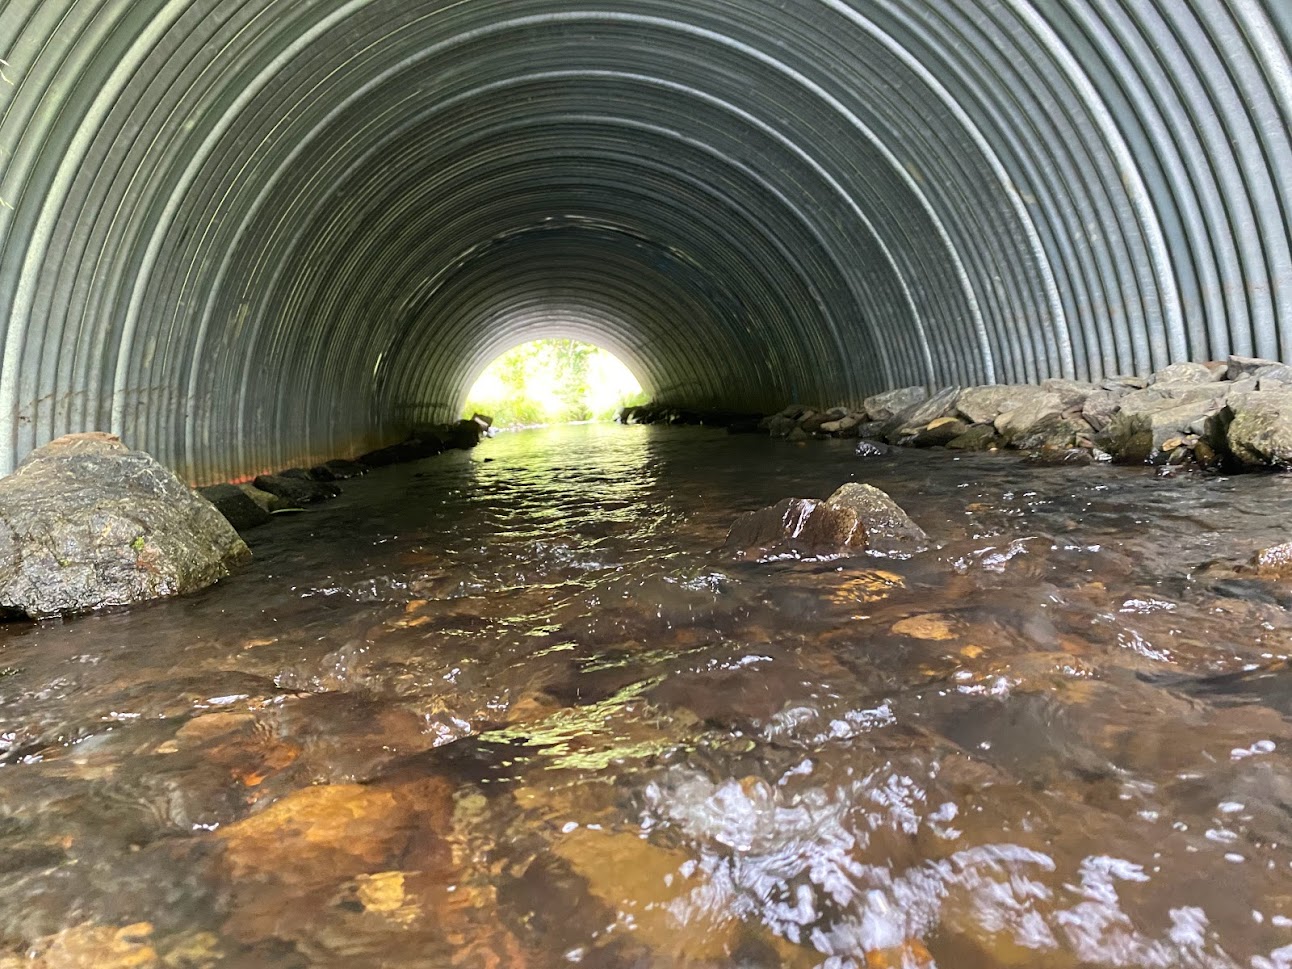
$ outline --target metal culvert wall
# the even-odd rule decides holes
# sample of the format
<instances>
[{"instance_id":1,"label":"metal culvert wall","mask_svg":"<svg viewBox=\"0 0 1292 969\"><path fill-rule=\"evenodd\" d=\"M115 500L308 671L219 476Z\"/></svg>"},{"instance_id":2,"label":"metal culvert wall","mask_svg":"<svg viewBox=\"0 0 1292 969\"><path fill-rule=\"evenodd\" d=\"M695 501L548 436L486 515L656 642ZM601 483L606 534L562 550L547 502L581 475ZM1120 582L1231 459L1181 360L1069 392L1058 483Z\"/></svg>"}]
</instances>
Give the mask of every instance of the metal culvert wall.
<instances>
[{"instance_id":1,"label":"metal culvert wall","mask_svg":"<svg viewBox=\"0 0 1292 969\"><path fill-rule=\"evenodd\" d=\"M845 402L890 386L1099 376L1239 352L1292 358L1292 257L1289 246L1292 3L1276 0L606 0L9 0L0 5L0 318L5 324L0 389L0 471L60 432L108 427L201 483L354 452L398 436L411 420L448 417L486 360L509 345L542 334L575 334L613 349L665 400L696 405L775 407L787 400Z\"/></svg>"}]
</instances>

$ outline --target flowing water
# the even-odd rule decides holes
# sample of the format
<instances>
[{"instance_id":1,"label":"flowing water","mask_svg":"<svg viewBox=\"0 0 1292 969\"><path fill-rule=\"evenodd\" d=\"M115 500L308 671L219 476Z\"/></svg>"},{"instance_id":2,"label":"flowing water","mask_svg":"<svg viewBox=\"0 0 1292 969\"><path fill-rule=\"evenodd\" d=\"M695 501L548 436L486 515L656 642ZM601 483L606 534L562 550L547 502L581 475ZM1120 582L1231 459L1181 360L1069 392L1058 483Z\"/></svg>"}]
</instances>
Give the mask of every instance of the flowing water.
<instances>
[{"instance_id":1,"label":"flowing water","mask_svg":"<svg viewBox=\"0 0 1292 969\"><path fill-rule=\"evenodd\" d=\"M503 435L478 448L350 481L342 499L249 534L256 562L206 594L128 611L0 630L0 967L248 967L934 967L1290 967L1292 959L1292 590L1224 567L1291 536L1292 478L1154 475L1151 469L1031 466L1017 457L906 451L862 460L846 441L796 445L696 429L577 427ZM741 563L718 551L734 516L791 495L823 497L847 480L868 480L894 495L939 547L913 557Z\"/></svg>"}]
</instances>

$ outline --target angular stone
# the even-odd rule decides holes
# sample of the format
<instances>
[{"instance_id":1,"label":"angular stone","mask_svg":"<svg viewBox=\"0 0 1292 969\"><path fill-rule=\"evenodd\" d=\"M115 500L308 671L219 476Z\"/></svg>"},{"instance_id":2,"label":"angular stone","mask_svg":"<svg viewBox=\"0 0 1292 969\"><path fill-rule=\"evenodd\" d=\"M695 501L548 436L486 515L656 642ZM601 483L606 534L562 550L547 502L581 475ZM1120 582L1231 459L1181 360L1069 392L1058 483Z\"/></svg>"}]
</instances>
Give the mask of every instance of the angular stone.
<instances>
[{"instance_id":1,"label":"angular stone","mask_svg":"<svg viewBox=\"0 0 1292 969\"><path fill-rule=\"evenodd\" d=\"M1091 427L1080 417L1069 417L1062 414L1051 413L1043 416L1024 430L1017 430L1009 442L1012 447L1025 450L1042 449L1060 451L1065 451L1078 447L1091 433Z\"/></svg>"},{"instance_id":2,"label":"angular stone","mask_svg":"<svg viewBox=\"0 0 1292 969\"><path fill-rule=\"evenodd\" d=\"M909 444L915 447L930 447L945 446L965 432L969 426L965 421L955 417L944 417L933 421L924 428L919 431Z\"/></svg>"},{"instance_id":3,"label":"angular stone","mask_svg":"<svg viewBox=\"0 0 1292 969\"><path fill-rule=\"evenodd\" d=\"M1134 375L1117 375L1104 379L1100 386L1106 390L1114 392L1147 388L1149 382L1148 378Z\"/></svg>"},{"instance_id":4,"label":"angular stone","mask_svg":"<svg viewBox=\"0 0 1292 969\"><path fill-rule=\"evenodd\" d=\"M1088 397L1082 407L1082 415L1095 431L1102 431L1107 427L1116 413L1120 410L1122 394L1102 390Z\"/></svg>"},{"instance_id":5,"label":"angular stone","mask_svg":"<svg viewBox=\"0 0 1292 969\"><path fill-rule=\"evenodd\" d=\"M822 425L821 430L826 433L837 435L845 435L856 428L860 422L858 418L854 416L848 415L842 418L828 422Z\"/></svg>"},{"instance_id":6,"label":"angular stone","mask_svg":"<svg viewBox=\"0 0 1292 969\"><path fill-rule=\"evenodd\" d=\"M218 484L198 489L200 495L213 504L237 531L243 531L260 526L268 522L271 517L270 513L238 486L230 484Z\"/></svg>"},{"instance_id":7,"label":"angular stone","mask_svg":"<svg viewBox=\"0 0 1292 969\"><path fill-rule=\"evenodd\" d=\"M887 421L900 412L928 399L928 391L923 387L913 386L892 390L866 398L864 402L864 409L872 421Z\"/></svg>"},{"instance_id":8,"label":"angular stone","mask_svg":"<svg viewBox=\"0 0 1292 969\"><path fill-rule=\"evenodd\" d=\"M1216 382L1224 378L1226 371L1211 368L1201 363L1178 363L1155 372L1150 376L1149 383L1150 387L1159 383L1181 383L1200 384Z\"/></svg>"},{"instance_id":9,"label":"angular stone","mask_svg":"<svg viewBox=\"0 0 1292 969\"><path fill-rule=\"evenodd\" d=\"M865 532L860 527L855 513L828 508L824 503L811 499L787 498L773 506L739 516L732 525L724 547L739 557L761 559L775 555L820 554L827 552L844 552L865 547Z\"/></svg>"},{"instance_id":10,"label":"angular stone","mask_svg":"<svg viewBox=\"0 0 1292 969\"><path fill-rule=\"evenodd\" d=\"M1182 404L1199 403L1214 400L1223 399L1228 389L1226 385L1203 384L1160 383L1148 388L1132 392L1121 398L1119 411L1128 416L1145 414Z\"/></svg>"},{"instance_id":11,"label":"angular stone","mask_svg":"<svg viewBox=\"0 0 1292 969\"><path fill-rule=\"evenodd\" d=\"M1279 361L1235 355L1231 355L1227 362L1227 376L1230 381L1237 381L1244 377L1253 375L1258 371L1268 367L1281 365Z\"/></svg>"},{"instance_id":12,"label":"angular stone","mask_svg":"<svg viewBox=\"0 0 1292 969\"><path fill-rule=\"evenodd\" d=\"M1260 391L1253 393L1231 394L1227 400L1234 417L1227 430L1228 445L1236 459L1248 466L1271 465L1281 467L1292 467L1292 391Z\"/></svg>"},{"instance_id":13,"label":"angular stone","mask_svg":"<svg viewBox=\"0 0 1292 969\"><path fill-rule=\"evenodd\" d=\"M993 385L966 388L961 394L957 402L957 409L971 424L991 424L1003 413L1015 410L1045 396L1046 391L1034 385Z\"/></svg>"},{"instance_id":14,"label":"angular stone","mask_svg":"<svg viewBox=\"0 0 1292 969\"><path fill-rule=\"evenodd\" d=\"M1292 366L1281 364L1261 368L1254 375L1260 383L1260 389L1270 389L1265 386L1267 381L1275 381L1282 384L1292 384Z\"/></svg>"},{"instance_id":15,"label":"angular stone","mask_svg":"<svg viewBox=\"0 0 1292 969\"><path fill-rule=\"evenodd\" d=\"M869 550L884 554L916 552L928 547L928 537L887 494L868 485L851 483L839 488L825 503L814 499L788 498L773 506L739 516L731 527L724 548L740 558L764 559L807 555L846 554Z\"/></svg>"},{"instance_id":16,"label":"angular stone","mask_svg":"<svg viewBox=\"0 0 1292 969\"><path fill-rule=\"evenodd\" d=\"M250 557L250 551L227 520L215 508L147 454L129 449L111 434L81 434L64 437L33 451L14 473L0 480L0 614L40 618L189 593L213 584Z\"/></svg>"},{"instance_id":17,"label":"angular stone","mask_svg":"<svg viewBox=\"0 0 1292 969\"><path fill-rule=\"evenodd\" d=\"M1155 410L1133 413L1122 412L1114 417L1106 432L1105 447L1118 460L1125 462L1155 461L1180 447L1185 436L1195 436L1195 440L1205 440L1214 447L1224 440L1225 406L1222 400L1211 399L1201 401L1178 403Z\"/></svg>"},{"instance_id":18,"label":"angular stone","mask_svg":"<svg viewBox=\"0 0 1292 969\"><path fill-rule=\"evenodd\" d=\"M891 444L908 444L929 424L944 417L954 416L956 409L956 402L961 392L959 387L949 387L921 402L917 403L895 415L886 422L880 435Z\"/></svg>"},{"instance_id":19,"label":"angular stone","mask_svg":"<svg viewBox=\"0 0 1292 969\"><path fill-rule=\"evenodd\" d=\"M866 547L873 551L889 554L896 552L911 553L925 549L931 544L927 535L886 492L867 484L851 482L842 486L827 499L826 505L833 509L850 511L855 514L865 534Z\"/></svg>"},{"instance_id":20,"label":"angular stone","mask_svg":"<svg viewBox=\"0 0 1292 969\"><path fill-rule=\"evenodd\" d=\"M1059 394L1047 391L1028 399L1020 406L998 416L994 422L995 429L1010 446L1023 446L1017 443L1029 437L1035 427L1045 420L1062 416L1064 410L1063 399Z\"/></svg>"},{"instance_id":21,"label":"angular stone","mask_svg":"<svg viewBox=\"0 0 1292 969\"><path fill-rule=\"evenodd\" d=\"M285 509L294 509L300 507L291 504L283 499L257 488L253 484L244 483L238 486L246 495L265 511L269 513Z\"/></svg>"},{"instance_id":22,"label":"angular stone","mask_svg":"<svg viewBox=\"0 0 1292 969\"><path fill-rule=\"evenodd\" d=\"M971 427L946 445L950 449L966 451L984 451L997 449L1004 443L991 424L979 424Z\"/></svg>"},{"instance_id":23,"label":"angular stone","mask_svg":"<svg viewBox=\"0 0 1292 969\"><path fill-rule=\"evenodd\" d=\"M254 480L255 487L285 500L294 505L302 505L337 497L341 492L339 487L332 483L281 475L259 475Z\"/></svg>"},{"instance_id":24,"label":"angular stone","mask_svg":"<svg viewBox=\"0 0 1292 969\"><path fill-rule=\"evenodd\" d=\"M1059 395L1063 403L1065 410L1070 409L1080 408L1091 395L1101 392L1102 388L1095 384L1067 379L1052 378L1045 380L1040 384L1042 389Z\"/></svg>"}]
</instances>

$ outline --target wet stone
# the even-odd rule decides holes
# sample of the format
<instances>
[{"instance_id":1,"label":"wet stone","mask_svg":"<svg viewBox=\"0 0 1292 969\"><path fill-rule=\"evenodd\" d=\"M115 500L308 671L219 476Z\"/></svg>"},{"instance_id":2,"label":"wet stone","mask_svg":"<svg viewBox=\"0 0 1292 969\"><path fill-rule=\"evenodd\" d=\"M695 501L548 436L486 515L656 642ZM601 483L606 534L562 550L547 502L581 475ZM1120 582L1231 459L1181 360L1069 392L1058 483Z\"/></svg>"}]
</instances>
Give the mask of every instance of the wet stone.
<instances>
[{"instance_id":1,"label":"wet stone","mask_svg":"<svg viewBox=\"0 0 1292 969\"><path fill-rule=\"evenodd\" d=\"M926 427L933 422L954 415L960 391L959 387L950 387L942 390L927 399L911 406L895 415L886 422L881 434L889 443L905 445L913 442Z\"/></svg>"},{"instance_id":2,"label":"wet stone","mask_svg":"<svg viewBox=\"0 0 1292 969\"><path fill-rule=\"evenodd\" d=\"M1292 543L1287 543L1262 550L1254 557L1252 563L1258 574L1264 577L1277 578L1281 579L1292 578Z\"/></svg>"},{"instance_id":3,"label":"wet stone","mask_svg":"<svg viewBox=\"0 0 1292 969\"><path fill-rule=\"evenodd\" d=\"M1270 391L1230 395L1227 402L1234 417L1227 430L1228 446L1237 460L1248 466L1274 465L1284 467L1292 466L1292 391Z\"/></svg>"},{"instance_id":4,"label":"wet stone","mask_svg":"<svg viewBox=\"0 0 1292 969\"><path fill-rule=\"evenodd\" d=\"M129 449L112 435L92 434L63 437L31 453L12 475L0 480L0 616L48 617L190 593L211 585L251 558L249 550L226 519L215 508L147 454Z\"/></svg>"},{"instance_id":5,"label":"wet stone","mask_svg":"<svg viewBox=\"0 0 1292 969\"><path fill-rule=\"evenodd\" d=\"M228 484L220 484L199 489L199 493L214 505L219 512L239 531L255 528L268 522L271 517L270 512L258 503L239 486Z\"/></svg>"},{"instance_id":6,"label":"wet stone","mask_svg":"<svg viewBox=\"0 0 1292 969\"><path fill-rule=\"evenodd\" d=\"M947 447L954 450L973 451L985 451L997 449L1004 444L1003 440L996 432L994 427L989 424L980 424L970 427L957 437L948 443Z\"/></svg>"},{"instance_id":7,"label":"wet stone","mask_svg":"<svg viewBox=\"0 0 1292 969\"><path fill-rule=\"evenodd\" d=\"M961 419L950 417L944 417L935 420L919 431L911 442L911 446L920 447L926 447L945 446L962 435L970 426Z\"/></svg>"},{"instance_id":8,"label":"wet stone","mask_svg":"<svg viewBox=\"0 0 1292 969\"><path fill-rule=\"evenodd\" d=\"M329 482L316 481L305 472L305 477L289 476L278 474L257 476L254 481L255 487L294 505L310 504L339 496L342 490L336 485Z\"/></svg>"}]
</instances>

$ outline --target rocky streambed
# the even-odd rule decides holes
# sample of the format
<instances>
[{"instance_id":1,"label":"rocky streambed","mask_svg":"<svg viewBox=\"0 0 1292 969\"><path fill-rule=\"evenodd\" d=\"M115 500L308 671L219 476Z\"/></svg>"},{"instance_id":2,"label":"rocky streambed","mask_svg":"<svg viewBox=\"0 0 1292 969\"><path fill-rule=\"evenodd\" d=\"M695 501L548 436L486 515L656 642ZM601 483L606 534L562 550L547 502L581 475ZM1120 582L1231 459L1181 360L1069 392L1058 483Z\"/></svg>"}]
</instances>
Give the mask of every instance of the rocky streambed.
<instances>
[{"instance_id":1,"label":"rocky streambed","mask_svg":"<svg viewBox=\"0 0 1292 969\"><path fill-rule=\"evenodd\" d=\"M1292 666L1292 584L1236 565L1288 539L1292 494L1283 475L1154 474L1106 464L1034 464L995 455L899 448L859 457L855 439L793 447L684 427L581 427L522 433L349 480L338 497L244 534L255 557L214 588L140 609L0 628L0 965L5 969L302 969L306 967L798 967L1282 969L1292 963ZM786 535L765 512L792 497L795 516L829 508L815 530ZM857 540L858 528L905 544L882 553ZM908 519L862 486L881 490Z\"/></svg>"}]
</instances>

